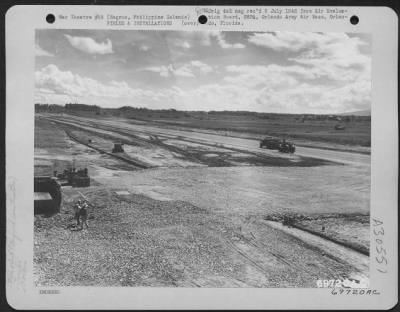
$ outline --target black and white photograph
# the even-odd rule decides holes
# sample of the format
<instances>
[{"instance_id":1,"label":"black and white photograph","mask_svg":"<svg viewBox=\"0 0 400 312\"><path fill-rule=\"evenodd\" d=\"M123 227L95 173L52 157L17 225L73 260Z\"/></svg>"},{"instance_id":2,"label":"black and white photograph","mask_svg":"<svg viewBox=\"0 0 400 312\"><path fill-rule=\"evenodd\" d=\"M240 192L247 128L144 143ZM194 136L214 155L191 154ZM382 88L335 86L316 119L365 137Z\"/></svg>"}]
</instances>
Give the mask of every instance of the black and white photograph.
<instances>
[{"instance_id":1,"label":"black and white photograph","mask_svg":"<svg viewBox=\"0 0 400 312\"><path fill-rule=\"evenodd\" d=\"M264 32L228 31L191 31L60 29L37 29L35 33L34 98L34 242L33 274L35 286L93 286L215 288L315 288L322 287L369 288L371 154L371 52L373 44L371 35L367 33L279 31Z\"/></svg>"},{"instance_id":2,"label":"black and white photograph","mask_svg":"<svg viewBox=\"0 0 400 312\"><path fill-rule=\"evenodd\" d=\"M6 14L6 294L9 306L23 310L171 310L378 309L390 309L398 303L398 16L389 7L183 6L37 5L11 7Z\"/></svg>"}]
</instances>

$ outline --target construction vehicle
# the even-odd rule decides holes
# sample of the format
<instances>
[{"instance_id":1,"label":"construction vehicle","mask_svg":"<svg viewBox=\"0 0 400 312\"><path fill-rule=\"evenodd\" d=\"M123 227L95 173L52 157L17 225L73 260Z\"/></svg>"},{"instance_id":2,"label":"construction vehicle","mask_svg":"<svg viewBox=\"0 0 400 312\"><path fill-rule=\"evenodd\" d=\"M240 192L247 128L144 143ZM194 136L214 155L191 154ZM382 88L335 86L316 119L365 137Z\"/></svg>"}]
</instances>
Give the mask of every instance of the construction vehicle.
<instances>
[{"instance_id":1,"label":"construction vehicle","mask_svg":"<svg viewBox=\"0 0 400 312\"><path fill-rule=\"evenodd\" d=\"M264 148L264 147L268 149L278 150L281 142L279 139L271 138L264 138L260 143L260 148Z\"/></svg>"},{"instance_id":2,"label":"construction vehicle","mask_svg":"<svg viewBox=\"0 0 400 312\"><path fill-rule=\"evenodd\" d=\"M264 147L268 149L277 150L280 152L285 153L291 153L291 154L295 152L295 147L293 143L289 142L288 143L285 139L269 138L264 138L260 143L260 148L264 148Z\"/></svg>"},{"instance_id":3,"label":"construction vehicle","mask_svg":"<svg viewBox=\"0 0 400 312\"><path fill-rule=\"evenodd\" d=\"M53 177L49 176L34 176L34 214L42 214L51 215L59 212L62 198L61 186L84 187L90 186L90 179L87 168L76 170L73 164L73 167L68 169L64 169L63 173L57 174L56 170L53 171Z\"/></svg>"},{"instance_id":4,"label":"construction vehicle","mask_svg":"<svg viewBox=\"0 0 400 312\"><path fill-rule=\"evenodd\" d=\"M295 151L295 147L293 143L287 142L282 142L279 147L279 152L284 153L288 153L293 154Z\"/></svg>"},{"instance_id":5,"label":"construction vehicle","mask_svg":"<svg viewBox=\"0 0 400 312\"><path fill-rule=\"evenodd\" d=\"M81 169L76 170L75 168L71 168L69 169L65 169L63 173L57 175L57 172L55 172L55 176L61 181L61 186L70 185L73 187L85 187L90 186L90 178L88 175L88 170L87 168Z\"/></svg>"},{"instance_id":6,"label":"construction vehicle","mask_svg":"<svg viewBox=\"0 0 400 312\"><path fill-rule=\"evenodd\" d=\"M34 214L43 214L50 215L55 214L59 212L62 199L61 186L58 182L56 178L48 176L38 176L34 178Z\"/></svg>"},{"instance_id":7,"label":"construction vehicle","mask_svg":"<svg viewBox=\"0 0 400 312\"><path fill-rule=\"evenodd\" d=\"M345 130L345 126L341 124L337 124L334 128L336 130Z\"/></svg>"},{"instance_id":8,"label":"construction vehicle","mask_svg":"<svg viewBox=\"0 0 400 312\"><path fill-rule=\"evenodd\" d=\"M112 153L115 153L124 152L123 145L123 143L114 143L114 146L112 150Z\"/></svg>"}]
</instances>

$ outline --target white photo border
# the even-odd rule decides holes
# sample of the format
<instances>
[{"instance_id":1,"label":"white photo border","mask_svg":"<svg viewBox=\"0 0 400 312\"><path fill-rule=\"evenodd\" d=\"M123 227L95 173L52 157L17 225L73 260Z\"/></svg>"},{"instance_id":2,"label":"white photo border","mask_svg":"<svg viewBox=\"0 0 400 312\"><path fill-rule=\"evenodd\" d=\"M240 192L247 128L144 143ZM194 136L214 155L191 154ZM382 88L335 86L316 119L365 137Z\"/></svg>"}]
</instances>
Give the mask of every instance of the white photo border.
<instances>
[{"instance_id":1,"label":"white photo border","mask_svg":"<svg viewBox=\"0 0 400 312\"><path fill-rule=\"evenodd\" d=\"M385 7L346 7L351 13L359 17L360 23L354 26L347 20L321 21L317 20L289 22L278 20L248 22L240 28L229 26L209 29L208 25L187 26L183 29L180 25L162 26L152 26L150 30L190 30L275 31L280 30L304 32L342 32L367 33L372 35L372 56L371 189L371 220L370 289L380 293L374 295L332 294L330 289L276 288L260 289L246 288L236 289L142 288L108 287L45 287L60 290L58 295L42 295L33 282L33 220L34 120L34 38L36 29L110 29L105 25L90 21L57 20L55 24L48 24L45 18L48 13L69 15L74 14L125 14L129 9L138 14L190 14L194 19L201 8L214 8L210 6L15 6L9 9L6 15L6 177L7 218L6 291L8 303L16 309L233 309L390 309L397 303L398 272L397 243L398 231L397 217L398 155L398 96L397 92L398 17L392 9ZM378 267L374 228L374 220L382 221L385 231L384 242L388 258L387 275L377 271ZM130 26L130 29L150 29L143 26ZM125 27L112 26L112 29L129 29Z\"/></svg>"}]
</instances>

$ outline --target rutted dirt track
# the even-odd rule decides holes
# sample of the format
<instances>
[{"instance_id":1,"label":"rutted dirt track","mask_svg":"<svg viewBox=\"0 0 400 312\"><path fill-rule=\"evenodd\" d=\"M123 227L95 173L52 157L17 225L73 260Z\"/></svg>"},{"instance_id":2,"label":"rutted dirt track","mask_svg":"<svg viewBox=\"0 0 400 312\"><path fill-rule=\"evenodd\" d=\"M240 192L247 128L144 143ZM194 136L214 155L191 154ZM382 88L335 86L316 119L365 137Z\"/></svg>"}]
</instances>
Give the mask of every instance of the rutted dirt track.
<instances>
[{"instance_id":1,"label":"rutted dirt track","mask_svg":"<svg viewBox=\"0 0 400 312\"><path fill-rule=\"evenodd\" d=\"M67 119L57 118L57 120L71 122L82 125L92 125L103 129L106 127L115 131L132 131L141 133L158 135L162 137L179 137L181 140L192 141L205 144L221 144L227 147L235 148L245 150L249 152L262 153L273 155L277 152L259 149L259 141L232 137L228 137L220 135L203 133L197 133L192 131L163 128L147 125L122 122L106 120L98 120L94 121L87 118L73 116ZM296 154L300 156L312 157L326 160L355 165L364 165L369 166L371 160L370 155L332 150L326 150L308 147L299 147L298 145Z\"/></svg>"},{"instance_id":2,"label":"rutted dirt track","mask_svg":"<svg viewBox=\"0 0 400 312\"><path fill-rule=\"evenodd\" d=\"M364 155L339 152L318 159L305 157L298 154L290 155L259 149L256 141L195 134L189 132L123 123L113 120L93 120L64 115L37 120L36 125L40 135L35 140L35 172L50 175L55 168L59 170L74 158L77 167L88 166L93 185L87 188L63 190L64 198L61 213L50 218L35 217L35 267L38 285L178 286L187 287L316 287L317 279L355 279L361 287L368 283L368 257L352 247L360 245L369 250L369 166ZM82 196L87 197L92 205L89 231L71 231L73 201ZM292 222L335 237L342 245L272 220L290 216ZM116 158L100 151L110 152L113 142L124 142L125 151ZM54 134L54 142L39 142L48 131ZM73 272L77 271L86 273L84 280ZM355 232L349 231L349 227L360 229ZM135 161L148 167L135 166ZM346 215L354 215L350 221Z\"/></svg>"}]
</instances>

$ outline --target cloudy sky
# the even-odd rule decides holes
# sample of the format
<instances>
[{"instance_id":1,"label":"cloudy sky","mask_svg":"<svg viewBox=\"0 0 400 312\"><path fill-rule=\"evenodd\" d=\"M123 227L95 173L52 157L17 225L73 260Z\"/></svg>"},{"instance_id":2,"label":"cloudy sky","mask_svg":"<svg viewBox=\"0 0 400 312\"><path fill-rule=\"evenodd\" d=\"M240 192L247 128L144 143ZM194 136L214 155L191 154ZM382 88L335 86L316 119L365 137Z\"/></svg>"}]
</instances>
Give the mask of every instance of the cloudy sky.
<instances>
[{"instance_id":1,"label":"cloudy sky","mask_svg":"<svg viewBox=\"0 0 400 312\"><path fill-rule=\"evenodd\" d=\"M139 107L191 110L243 110L263 112L303 113L339 113L358 110L370 109L371 77L371 40L369 34L278 32L258 33L250 32L170 31L38 30L36 34L35 51L35 102L64 104L73 102L94 104L104 107L118 107L127 105Z\"/></svg>"}]
</instances>

